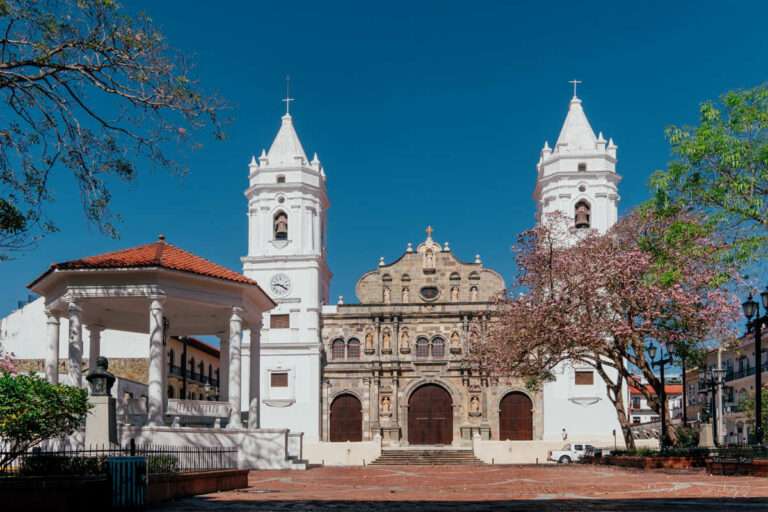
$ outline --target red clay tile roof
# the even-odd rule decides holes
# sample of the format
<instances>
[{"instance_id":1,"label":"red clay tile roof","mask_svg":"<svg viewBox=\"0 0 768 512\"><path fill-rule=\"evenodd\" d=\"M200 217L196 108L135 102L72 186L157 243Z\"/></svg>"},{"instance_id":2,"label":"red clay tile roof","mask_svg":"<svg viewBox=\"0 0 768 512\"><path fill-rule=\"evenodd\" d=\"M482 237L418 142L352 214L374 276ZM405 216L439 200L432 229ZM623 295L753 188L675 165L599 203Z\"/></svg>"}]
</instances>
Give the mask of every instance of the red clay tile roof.
<instances>
[{"instance_id":1,"label":"red clay tile roof","mask_svg":"<svg viewBox=\"0 0 768 512\"><path fill-rule=\"evenodd\" d=\"M179 340L182 344L185 338L188 344L188 345L193 347L203 352L205 352L213 356L218 357L220 356L220 350L202 340L193 337L185 336L173 337Z\"/></svg>"},{"instance_id":2,"label":"red clay tile roof","mask_svg":"<svg viewBox=\"0 0 768 512\"><path fill-rule=\"evenodd\" d=\"M161 237L158 241L126 249L59 263L53 263L48 270L29 285L30 288L49 273L55 270L96 269L113 269L157 267L185 272L245 284L258 286L257 282L243 275L188 252L168 243Z\"/></svg>"},{"instance_id":3,"label":"red clay tile roof","mask_svg":"<svg viewBox=\"0 0 768 512\"><path fill-rule=\"evenodd\" d=\"M681 384L666 384L665 389L665 393L668 395L673 395L682 394L683 389ZM641 393L640 389L633 385L629 386L631 396L632 395L640 395ZM645 388L650 395L655 395L655 391L650 384L646 384Z\"/></svg>"}]
</instances>

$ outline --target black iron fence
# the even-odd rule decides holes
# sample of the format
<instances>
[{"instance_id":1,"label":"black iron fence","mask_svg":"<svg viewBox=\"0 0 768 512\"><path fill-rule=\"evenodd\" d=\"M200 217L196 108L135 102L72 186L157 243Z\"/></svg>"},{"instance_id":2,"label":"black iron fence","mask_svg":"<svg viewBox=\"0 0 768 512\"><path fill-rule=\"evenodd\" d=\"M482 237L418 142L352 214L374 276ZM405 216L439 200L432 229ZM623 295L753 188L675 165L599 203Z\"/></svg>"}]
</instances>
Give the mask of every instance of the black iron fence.
<instances>
[{"instance_id":1,"label":"black iron fence","mask_svg":"<svg viewBox=\"0 0 768 512\"><path fill-rule=\"evenodd\" d=\"M185 447L167 445L149 444L137 445L132 443L124 448L92 447L84 449L73 449L65 448L52 450L36 448L11 458L14 454L7 452L0 452L0 461L7 461L0 465L0 476L13 476L90 475L95 476L107 474L107 461L109 457L137 456L146 458L148 474L168 474L231 469L237 468L237 448L219 448Z\"/></svg>"}]
</instances>

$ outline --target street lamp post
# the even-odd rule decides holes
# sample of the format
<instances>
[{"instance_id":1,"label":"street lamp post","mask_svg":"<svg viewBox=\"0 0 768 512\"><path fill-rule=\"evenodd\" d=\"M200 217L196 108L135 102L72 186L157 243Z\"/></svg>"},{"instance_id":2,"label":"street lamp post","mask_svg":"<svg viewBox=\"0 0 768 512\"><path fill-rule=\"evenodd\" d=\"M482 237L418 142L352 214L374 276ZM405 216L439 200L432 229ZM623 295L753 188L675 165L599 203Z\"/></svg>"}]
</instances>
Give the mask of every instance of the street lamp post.
<instances>
[{"instance_id":1,"label":"street lamp post","mask_svg":"<svg viewBox=\"0 0 768 512\"><path fill-rule=\"evenodd\" d=\"M652 366L658 366L660 370L661 389L659 394L660 402L661 431L660 440L660 448L663 452L668 445L666 418L666 398L665 365L673 362L673 356L677 346L673 343L667 343L667 357L663 357L662 351L659 351L659 361L654 361L657 351L656 345L648 345L646 349L650 357Z\"/></svg>"},{"instance_id":2,"label":"street lamp post","mask_svg":"<svg viewBox=\"0 0 768 512\"><path fill-rule=\"evenodd\" d=\"M762 339L762 328L768 328L768 288L759 295L766 314L760 315L760 304L754 300L751 293L748 299L742 305L744 314L747 319L747 332L754 332L755 368L755 444L762 445L764 436L762 421Z\"/></svg>"},{"instance_id":3,"label":"street lamp post","mask_svg":"<svg viewBox=\"0 0 768 512\"><path fill-rule=\"evenodd\" d=\"M717 396L719 388L723 386L725 370L717 367L707 371L705 375L701 375L699 379L699 389L704 390L704 393L711 393L711 403L710 408L711 412L713 444L718 447L717 412Z\"/></svg>"}]
</instances>

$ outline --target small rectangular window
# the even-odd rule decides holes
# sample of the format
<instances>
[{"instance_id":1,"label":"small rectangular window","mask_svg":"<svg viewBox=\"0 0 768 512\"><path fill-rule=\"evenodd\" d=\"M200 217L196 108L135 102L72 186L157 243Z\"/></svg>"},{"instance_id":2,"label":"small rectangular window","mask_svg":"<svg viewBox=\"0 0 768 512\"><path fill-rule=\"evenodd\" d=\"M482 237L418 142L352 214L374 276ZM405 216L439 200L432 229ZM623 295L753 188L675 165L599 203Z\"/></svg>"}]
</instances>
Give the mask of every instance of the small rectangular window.
<instances>
[{"instance_id":1,"label":"small rectangular window","mask_svg":"<svg viewBox=\"0 0 768 512\"><path fill-rule=\"evenodd\" d=\"M271 373L270 384L272 388L284 387L288 387L288 372L280 372L278 373L274 372Z\"/></svg>"},{"instance_id":2,"label":"small rectangular window","mask_svg":"<svg viewBox=\"0 0 768 512\"><path fill-rule=\"evenodd\" d=\"M282 329L289 328L290 324L290 316L287 314L271 314L270 317L270 329Z\"/></svg>"},{"instance_id":3,"label":"small rectangular window","mask_svg":"<svg viewBox=\"0 0 768 512\"><path fill-rule=\"evenodd\" d=\"M594 376L592 371L575 371L575 385L594 385Z\"/></svg>"}]
</instances>

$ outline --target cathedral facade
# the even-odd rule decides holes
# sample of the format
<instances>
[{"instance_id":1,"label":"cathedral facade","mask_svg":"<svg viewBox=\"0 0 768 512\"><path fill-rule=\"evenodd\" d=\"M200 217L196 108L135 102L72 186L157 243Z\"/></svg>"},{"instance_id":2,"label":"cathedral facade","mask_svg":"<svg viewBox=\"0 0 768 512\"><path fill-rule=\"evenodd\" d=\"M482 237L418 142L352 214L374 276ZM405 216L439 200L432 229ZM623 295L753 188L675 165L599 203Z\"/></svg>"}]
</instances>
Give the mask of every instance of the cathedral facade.
<instances>
[{"instance_id":1,"label":"cathedral facade","mask_svg":"<svg viewBox=\"0 0 768 512\"><path fill-rule=\"evenodd\" d=\"M466 358L469 347L481 341L488 329L494 302L505 289L504 280L497 272L484 267L478 256L472 262L463 262L455 256L448 244L436 243L428 227L426 240L414 249L409 245L402 257L389 264L381 261L376 269L363 275L356 285L357 303L325 307L322 316L322 336L324 355L322 374L322 440L331 442L368 440L379 434L384 445L445 444L469 443L475 433L486 439L532 440L541 438L543 421L540 392L528 391L520 378L490 379Z\"/></svg>"},{"instance_id":2,"label":"cathedral facade","mask_svg":"<svg viewBox=\"0 0 768 512\"><path fill-rule=\"evenodd\" d=\"M291 115L286 113L271 148L250 161L248 190L249 250L243 260L244 274L264 284L277 307L264 315L261 331L259 418L261 427L280 427L303 433L307 442L350 442L376 439L380 436L384 445L458 445L470 443L475 436L488 440L547 441L566 439L611 444L619 423L601 378L589 367L566 361L553 369L556 379L531 392L518 377L488 379L467 358L468 346L486 336L496 298L506 290L502 276L483 265L478 256L468 263L456 257L449 246L433 240L430 227L425 240L414 249L409 243L402 257L391 263L383 262L357 280L357 303L329 304L329 287L332 276L327 263L327 214L329 206L325 171L316 153L310 161L296 133ZM617 145L594 132L576 94L570 102L566 118L554 148L545 143L538 162L534 196L537 222L545 222L549 213L559 212L573 219L573 230L592 229L603 233L616 222L619 176L615 170Z\"/></svg>"}]
</instances>

